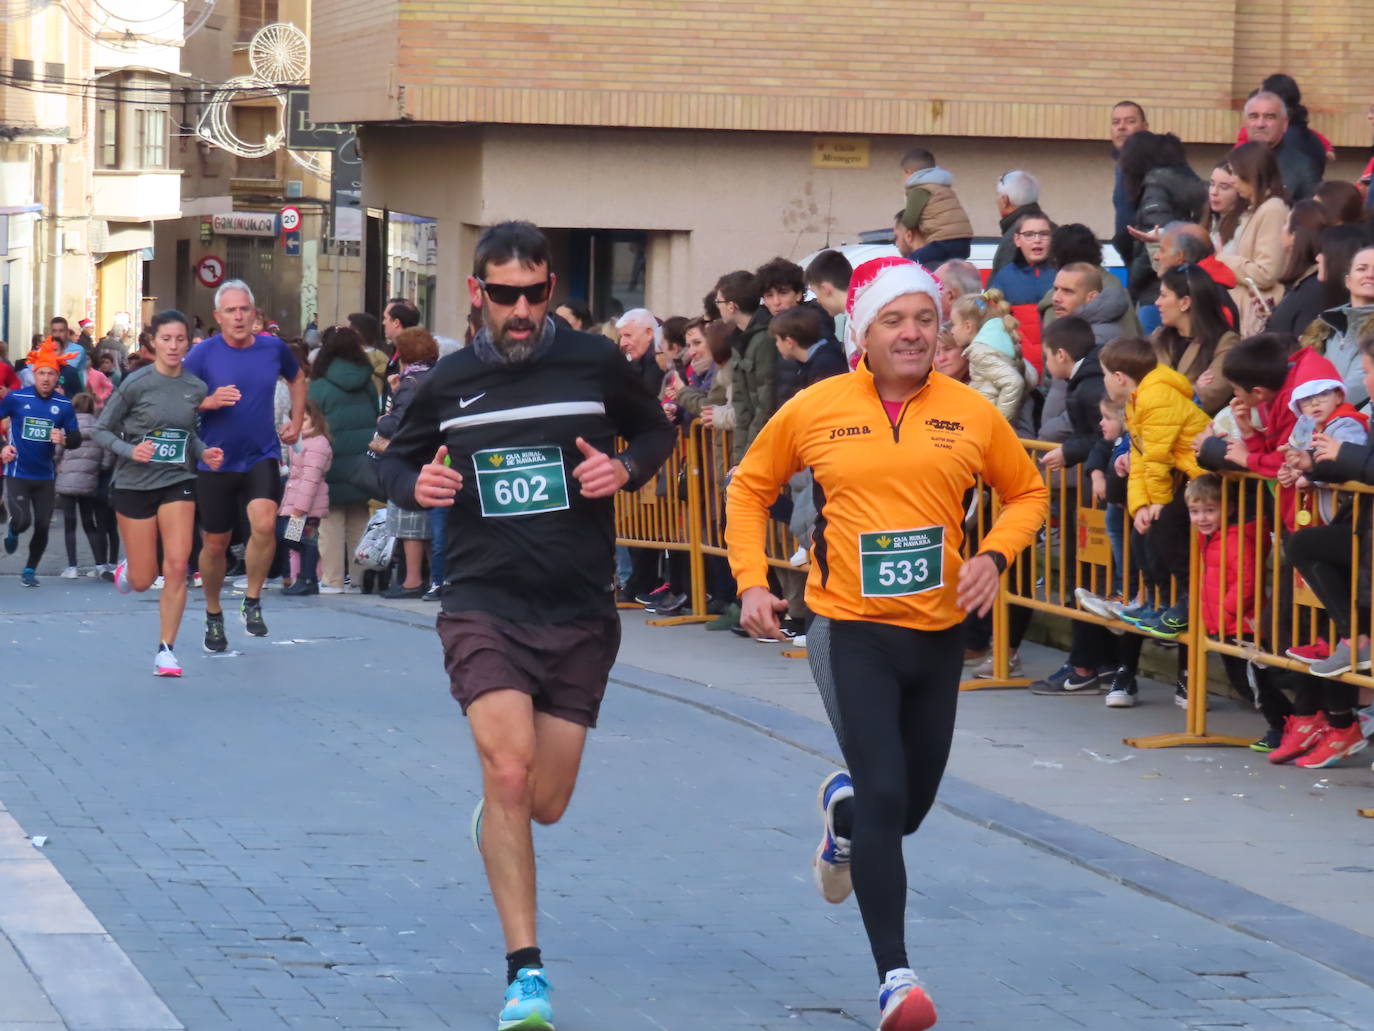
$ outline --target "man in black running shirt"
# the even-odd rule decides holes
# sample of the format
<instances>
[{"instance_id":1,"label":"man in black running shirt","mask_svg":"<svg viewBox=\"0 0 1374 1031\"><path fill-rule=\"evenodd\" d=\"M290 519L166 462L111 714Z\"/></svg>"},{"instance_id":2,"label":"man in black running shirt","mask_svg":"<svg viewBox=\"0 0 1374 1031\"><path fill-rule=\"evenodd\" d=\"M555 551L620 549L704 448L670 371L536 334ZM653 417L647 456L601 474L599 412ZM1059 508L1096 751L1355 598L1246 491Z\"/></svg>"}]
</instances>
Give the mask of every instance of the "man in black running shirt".
<instances>
[{"instance_id":1,"label":"man in black running shirt","mask_svg":"<svg viewBox=\"0 0 1374 1031\"><path fill-rule=\"evenodd\" d=\"M506 940L509 987L498 1027L551 1028L547 981L536 939L535 865L530 824L559 821L572 796L587 730L594 725L621 634L613 597L615 492L648 483L672 450L676 438L658 403L613 344L603 338L557 327L547 314L554 283L545 236L529 222L506 222L488 228L478 242L469 292L484 321L472 345L441 360L416 394L382 460L382 478L390 500L406 508L448 507L446 569L438 627L453 694L467 715L483 770L484 796L473 817L473 837L483 858ZM616 437L628 442L617 454Z\"/></svg>"}]
</instances>

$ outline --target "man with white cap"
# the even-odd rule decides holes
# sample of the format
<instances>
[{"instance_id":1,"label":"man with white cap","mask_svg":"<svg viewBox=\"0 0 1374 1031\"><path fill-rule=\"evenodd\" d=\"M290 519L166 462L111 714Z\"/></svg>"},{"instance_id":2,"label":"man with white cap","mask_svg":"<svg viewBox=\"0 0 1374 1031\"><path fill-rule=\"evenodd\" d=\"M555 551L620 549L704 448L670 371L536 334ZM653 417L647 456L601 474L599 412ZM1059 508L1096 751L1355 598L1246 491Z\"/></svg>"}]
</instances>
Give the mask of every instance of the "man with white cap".
<instances>
[{"instance_id":1,"label":"man with white cap","mask_svg":"<svg viewBox=\"0 0 1374 1031\"><path fill-rule=\"evenodd\" d=\"M1047 513L1048 492L1009 424L977 392L931 369L942 309L939 285L923 268L903 258L877 258L853 273L847 299L848 333L864 355L855 372L819 382L782 406L750 446L728 490L726 544L740 591L742 624L757 637L776 633L784 603L768 591L764 546L769 507L790 475L809 466L815 479L818 515L805 599L815 616L807 634L810 665L849 769L830 774L820 787L824 834L813 860L814 880L825 899L837 903L855 893L879 972L881 1031L920 1031L935 1024L935 1007L908 963L904 931L906 882L901 839L918 828L934 800L951 744L962 659L961 623L966 612L986 613L994 602L1007 564L1032 542ZM972 559L962 559L964 497L979 477L1001 496L1001 512Z\"/></svg>"}]
</instances>

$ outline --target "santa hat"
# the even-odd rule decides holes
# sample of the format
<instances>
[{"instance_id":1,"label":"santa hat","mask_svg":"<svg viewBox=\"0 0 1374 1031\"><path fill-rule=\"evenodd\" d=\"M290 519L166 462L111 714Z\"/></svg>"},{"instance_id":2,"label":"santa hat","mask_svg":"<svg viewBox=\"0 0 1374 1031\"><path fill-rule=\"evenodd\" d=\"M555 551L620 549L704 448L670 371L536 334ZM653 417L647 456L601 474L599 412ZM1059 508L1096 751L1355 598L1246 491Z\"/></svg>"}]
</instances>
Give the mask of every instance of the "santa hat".
<instances>
[{"instance_id":1,"label":"santa hat","mask_svg":"<svg viewBox=\"0 0 1374 1031\"><path fill-rule=\"evenodd\" d=\"M848 319L846 330L846 347L853 352L863 352L866 332L881 310L895 299L908 294L925 294L932 299L937 313L942 318L940 287L932 275L921 266L904 258L884 257L864 262L855 269L851 277L845 308Z\"/></svg>"},{"instance_id":2,"label":"santa hat","mask_svg":"<svg viewBox=\"0 0 1374 1031\"><path fill-rule=\"evenodd\" d=\"M47 337L40 347L30 352L27 357L27 367L31 370L47 367L60 372L62 366L66 364L66 359L61 353L61 349L52 337Z\"/></svg>"},{"instance_id":3,"label":"santa hat","mask_svg":"<svg viewBox=\"0 0 1374 1031\"><path fill-rule=\"evenodd\" d=\"M92 328L95 325L92 319L81 319L78 324L78 327L83 330Z\"/></svg>"},{"instance_id":4,"label":"santa hat","mask_svg":"<svg viewBox=\"0 0 1374 1031\"><path fill-rule=\"evenodd\" d=\"M1300 401L1331 390L1341 390L1343 401L1346 393L1346 386L1334 364L1322 356L1309 356L1299 367L1305 378L1295 383L1290 395L1289 407L1295 416L1301 416Z\"/></svg>"}]
</instances>

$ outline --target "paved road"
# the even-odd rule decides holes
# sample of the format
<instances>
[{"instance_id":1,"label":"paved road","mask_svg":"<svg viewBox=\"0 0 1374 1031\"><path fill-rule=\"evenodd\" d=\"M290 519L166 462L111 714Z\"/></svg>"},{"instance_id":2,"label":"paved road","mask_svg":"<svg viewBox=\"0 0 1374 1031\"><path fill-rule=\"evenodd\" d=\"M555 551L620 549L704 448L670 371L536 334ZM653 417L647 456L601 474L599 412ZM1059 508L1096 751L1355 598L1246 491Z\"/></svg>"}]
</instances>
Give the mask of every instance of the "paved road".
<instances>
[{"instance_id":1,"label":"paved road","mask_svg":"<svg viewBox=\"0 0 1374 1031\"><path fill-rule=\"evenodd\" d=\"M5 626L5 702L0 708L0 798L26 833L49 836L44 853L190 1031L287 1028L489 1029L500 990L500 936L465 829L479 783L462 720L446 692L434 636L361 599L267 600L272 639L248 640L230 624L232 656L213 659L183 648L188 676L176 683L150 676L154 599L124 599L96 583L50 581L36 593L0 576L0 618ZM555 982L560 1031L693 1031L872 1027L874 983L854 905L827 907L815 897L806 864L815 839L814 792L825 762L740 725L639 689L614 687L566 823L539 833L544 951ZM944 812L909 844L912 959L931 984L946 1027L1026 1030L1370 1027L1374 989Z\"/></svg>"}]
</instances>

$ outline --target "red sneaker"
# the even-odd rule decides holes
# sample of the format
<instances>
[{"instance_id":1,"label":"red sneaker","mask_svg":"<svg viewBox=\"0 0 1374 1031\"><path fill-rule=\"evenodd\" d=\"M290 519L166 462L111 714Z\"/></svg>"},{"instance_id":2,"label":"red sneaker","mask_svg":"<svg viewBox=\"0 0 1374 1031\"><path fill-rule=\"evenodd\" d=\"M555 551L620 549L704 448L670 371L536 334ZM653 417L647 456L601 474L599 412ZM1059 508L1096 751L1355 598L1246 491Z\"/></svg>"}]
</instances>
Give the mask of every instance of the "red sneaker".
<instances>
[{"instance_id":1,"label":"red sneaker","mask_svg":"<svg viewBox=\"0 0 1374 1031\"><path fill-rule=\"evenodd\" d=\"M1289 762L1313 748L1321 734L1329 725L1323 712L1310 716L1290 716L1285 719L1284 729L1279 746L1269 753L1268 762L1275 764L1281 764Z\"/></svg>"},{"instance_id":2,"label":"red sneaker","mask_svg":"<svg viewBox=\"0 0 1374 1031\"><path fill-rule=\"evenodd\" d=\"M1367 743L1357 722L1346 728L1340 729L1327 725L1310 751L1296 760L1296 765L1308 769L1320 769L1335 765L1342 759L1363 749Z\"/></svg>"},{"instance_id":3,"label":"red sneaker","mask_svg":"<svg viewBox=\"0 0 1374 1031\"><path fill-rule=\"evenodd\" d=\"M1331 653L1331 647L1326 639L1321 639L1306 645L1297 646L1287 649L1286 655L1297 660L1311 664L1329 658Z\"/></svg>"}]
</instances>

